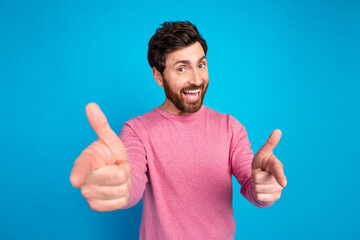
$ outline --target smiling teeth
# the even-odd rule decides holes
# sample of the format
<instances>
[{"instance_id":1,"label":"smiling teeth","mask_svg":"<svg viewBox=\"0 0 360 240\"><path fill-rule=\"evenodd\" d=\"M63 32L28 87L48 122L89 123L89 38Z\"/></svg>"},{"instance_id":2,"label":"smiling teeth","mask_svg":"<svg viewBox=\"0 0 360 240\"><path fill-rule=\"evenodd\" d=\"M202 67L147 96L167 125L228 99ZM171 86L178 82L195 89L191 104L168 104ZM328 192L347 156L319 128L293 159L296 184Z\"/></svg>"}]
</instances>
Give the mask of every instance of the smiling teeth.
<instances>
[{"instance_id":1,"label":"smiling teeth","mask_svg":"<svg viewBox=\"0 0 360 240\"><path fill-rule=\"evenodd\" d=\"M183 92L190 93L199 93L200 89L196 90L192 90L186 91Z\"/></svg>"}]
</instances>

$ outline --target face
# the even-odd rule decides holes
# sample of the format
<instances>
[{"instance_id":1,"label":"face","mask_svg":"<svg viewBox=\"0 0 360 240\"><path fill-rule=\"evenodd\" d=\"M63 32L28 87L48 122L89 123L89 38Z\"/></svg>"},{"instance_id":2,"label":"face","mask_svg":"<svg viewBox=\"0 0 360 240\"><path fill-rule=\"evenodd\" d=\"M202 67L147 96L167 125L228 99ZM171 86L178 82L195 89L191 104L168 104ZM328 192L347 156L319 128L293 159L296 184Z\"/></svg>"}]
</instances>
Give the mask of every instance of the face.
<instances>
[{"instance_id":1,"label":"face","mask_svg":"<svg viewBox=\"0 0 360 240\"><path fill-rule=\"evenodd\" d=\"M197 112L201 108L208 85L209 81L207 65L207 60L204 52L200 44L197 42L194 44L179 50L177 50L167 55L164 71L162 75L155 69L153 70L154 76L159 85L164 87L166 99L161 108L173 114L185 114Z\"/></svg>"}]
</instances>

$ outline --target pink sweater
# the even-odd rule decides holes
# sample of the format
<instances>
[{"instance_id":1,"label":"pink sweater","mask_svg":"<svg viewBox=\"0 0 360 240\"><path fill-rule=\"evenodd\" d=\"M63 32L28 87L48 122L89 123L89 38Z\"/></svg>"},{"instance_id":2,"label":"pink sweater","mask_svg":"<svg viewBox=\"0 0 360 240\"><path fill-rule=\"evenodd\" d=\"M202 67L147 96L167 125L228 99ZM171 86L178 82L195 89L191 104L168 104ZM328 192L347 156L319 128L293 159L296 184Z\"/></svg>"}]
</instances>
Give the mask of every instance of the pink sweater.
<instances>
[{"instance_id":1,"label":"pink sweater","mask_svg":"<svg viewBox=\"0 0 360 240\"><path fill-rule=\"evenodd\" d=\"M142 197L143 203L143 212L140 230L140 239L164 239L168 240L177 239L234 239L235 225L232 204L232 173L241 186L241 194L258 207L268 207L272 203L264 203L256 201L252 193L253 185L251 179L251 165L253 154L244 126L231 116L217 112L203 105L198 112L187 115L174 115L167 112L158 107L143 115L132 119L125 123L120 136L127 150L129 159L132 165L132 184L129 202L125 208L133 207Z\"/></svg>"}]
</instances>

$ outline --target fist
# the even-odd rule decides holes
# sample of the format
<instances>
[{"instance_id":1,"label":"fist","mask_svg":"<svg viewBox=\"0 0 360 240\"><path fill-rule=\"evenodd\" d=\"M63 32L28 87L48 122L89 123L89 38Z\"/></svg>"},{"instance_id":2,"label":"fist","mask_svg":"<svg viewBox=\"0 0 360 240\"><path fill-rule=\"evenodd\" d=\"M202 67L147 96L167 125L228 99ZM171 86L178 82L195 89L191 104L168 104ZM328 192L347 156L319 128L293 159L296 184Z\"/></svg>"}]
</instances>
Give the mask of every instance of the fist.
<instances>
[{"instance_id":1,"label":"fist","mask_svg":"<svg viewBox=\"0 0 360 240\"><path fill-rule=\"evenodd\" d=\"M129 193L131 185L131 165L128 161L127 152L125 147L120 139L110 127L105 116L100 109L98 105L94 103L89 103L86 108L86 113L91 126L99 138L86 148L75 161L70 177L71 184L76 188L80 188L82 194L87 201L91 209L101 212L112 211L122 208L127 204L129 197Z\"/></svg>"},{"instance_id":2,"label":"fist","mask_svg":"<svg viewBox=\"0 0 360 240\"><path fill-rule=\"evenodd\" d=\"M280 199L283 188L277 181L274 176L270 173L266 171L264 171L260 169L256 169L252 171L252 179L254 188L253 193L255 197L258 201L267 202L271 202L276 201Z\"/></svg>"},{"instance_id":3,"label":"fist","mask_svg":"<svg viewBox=\"0 0 360 240\"><path fill-rule=\"evenodd\" d=\"M259 150L255 155L252 164L252 173L251 175L253 183L254 188L253 193L255 197L258 201L266 202L270 202L277 201L280 197L283 189L287 184L287 180L283 169L283 165L276 157L273 153L273 150L278 143L280 139L282 134L280 130L277 129L272 132L267 141Z\"/></svg>"},{"instance_id":4,"label":"fist","mask_svg":"<svg viewBox=\"0 0 360 240\"><path fill-rule=\"evenodd\" d=\"M81 193L88 203L90 208L95 211L102 212L112 211L117 210L123 207L127 204L129 198L129 194L131 185L131 165L127 162L124 161L118 165L110 165L99 168L90 172L85 181L81 186Z\"/></svg>"}]
</instances>

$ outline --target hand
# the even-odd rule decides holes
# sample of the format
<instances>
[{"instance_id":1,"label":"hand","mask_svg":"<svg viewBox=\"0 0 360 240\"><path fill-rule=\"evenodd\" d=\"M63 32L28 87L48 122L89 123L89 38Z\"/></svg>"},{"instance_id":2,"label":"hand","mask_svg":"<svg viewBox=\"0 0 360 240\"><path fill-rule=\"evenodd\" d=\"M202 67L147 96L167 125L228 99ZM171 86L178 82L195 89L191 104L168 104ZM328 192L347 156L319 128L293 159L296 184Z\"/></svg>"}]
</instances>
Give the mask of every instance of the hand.
<instances>
[{"instance_id":1,"label":"hand","mask_svg":"<svg viewBox=\"0 0 360 240\"><path fill-rule=\"evenodd\" d=\"M280 130L276 129L272 133L265 144L263 145L255 155L252 164L252 179L254 186L254 195L258 201L267 202L272 202L278 200L280 197L283 189L287 184L287 180L284 174L283 167L282 163L273 155L273 150L278 143L280 139L282 134Z\"/></svg>"},{"instance_id":2,"label":"hand","mask_svg":"<svg viewBox=\"0 0 360 240\"><path fill-rule=\"evenodd\" d=\"M128 161L127 153L126 149L120 139L112 130L109 125L105 116L102 112L97 104L93 103L89 103L86 107L86 112L89 123L99 138L86 148L75 161L71 172L70 181L75 188L81 188L81 192L92 210L101 212L112 211L119 209L127 204L129 196L129 192L131 184L130 180L131 172L131 165Z\"/></svg>"}]
</instances>

